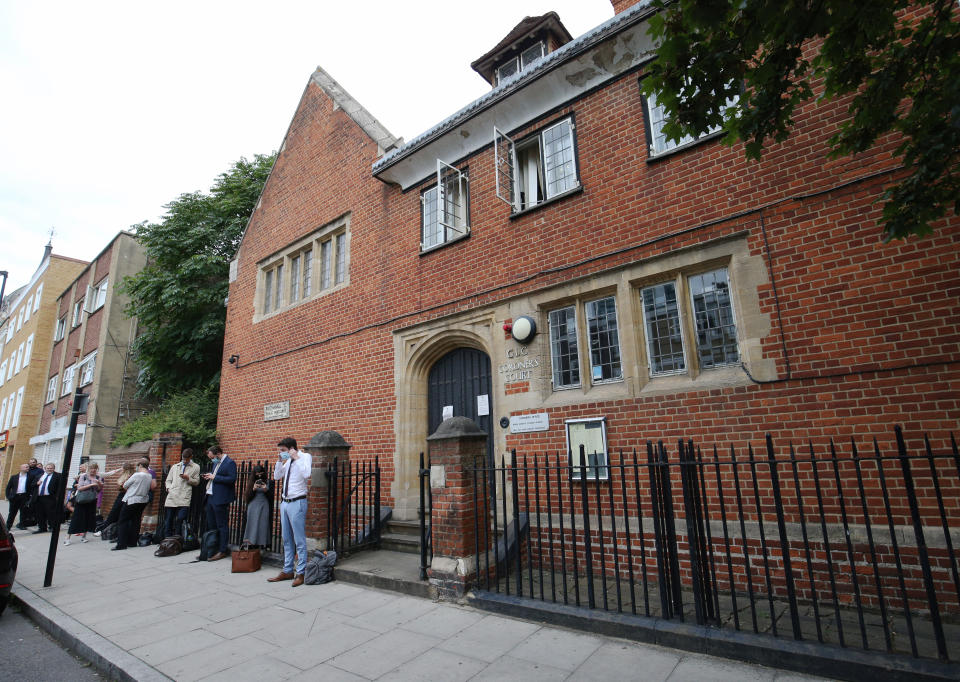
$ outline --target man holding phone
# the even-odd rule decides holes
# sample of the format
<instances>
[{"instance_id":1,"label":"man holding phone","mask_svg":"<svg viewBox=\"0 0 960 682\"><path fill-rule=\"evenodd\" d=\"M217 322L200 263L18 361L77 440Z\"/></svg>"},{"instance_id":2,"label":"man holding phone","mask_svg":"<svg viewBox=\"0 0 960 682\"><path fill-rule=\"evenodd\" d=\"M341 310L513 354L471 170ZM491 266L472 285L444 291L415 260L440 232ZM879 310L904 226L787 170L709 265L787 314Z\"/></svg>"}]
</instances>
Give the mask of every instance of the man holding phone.
<instances>
[{"instance_id":1,"label":"man holding phone","mask_svg":"<svg viewBox=\"0 0 960 682\"><path fill-rule=\"evenodd\" d=\"M295 587L303 584L307 558L306 535L305 526L307 506L307 499L311 478L311 457L307 452L298 451L296 440L288 436L278 443L278 460L275 465L274 480L280 481L281 502L281 522L284 551L284 569L276 576L267 580L271 583L292 579ZM296 552L296 566L294 566L294 556Z\"/></svg>"}]
</instances>

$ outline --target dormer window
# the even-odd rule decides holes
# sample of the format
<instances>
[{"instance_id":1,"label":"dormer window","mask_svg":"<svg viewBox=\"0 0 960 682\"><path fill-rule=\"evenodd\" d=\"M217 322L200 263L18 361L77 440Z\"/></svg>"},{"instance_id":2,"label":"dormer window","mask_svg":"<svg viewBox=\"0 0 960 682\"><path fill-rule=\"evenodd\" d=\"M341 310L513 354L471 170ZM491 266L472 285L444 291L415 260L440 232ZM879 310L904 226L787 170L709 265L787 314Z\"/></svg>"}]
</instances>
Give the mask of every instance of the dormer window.
<instances>
[{"instance_id":1,"label":"dormer window","mask_svg":"<svg viewBox=\"0 0 960 682\"><path fill-rule=\"evenodd\" d=\"M497 84L525 69L545 56L546 52L545 45L541 40L525 49L518 55L511 58L497 68Z\"/></svg>"}]
</instances>

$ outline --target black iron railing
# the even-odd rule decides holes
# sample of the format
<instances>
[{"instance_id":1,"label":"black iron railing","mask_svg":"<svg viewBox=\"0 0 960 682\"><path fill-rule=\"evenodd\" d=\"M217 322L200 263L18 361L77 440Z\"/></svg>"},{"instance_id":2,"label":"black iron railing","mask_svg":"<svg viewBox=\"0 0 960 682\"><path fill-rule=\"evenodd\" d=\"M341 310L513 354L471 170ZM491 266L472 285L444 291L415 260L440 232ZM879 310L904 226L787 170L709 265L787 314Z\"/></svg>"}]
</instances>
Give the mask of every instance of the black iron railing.
<instances>
[{"instance_id":1,"label":"black iron railing","mask_svg":"<svg viewBox=\"0 0 960 682\"><path fill-rule=\"evenodd\" d=\"M381 471L378 457L373 462L365 461L357 463L349 461L341 462L336 458L327 473L329 485L327 527L328 546L343 555L368 547L379 546L382 528L380 490Z\"/></svg>"},{"instance_id":2,"label":"black iron railing","mask_svg":"<svg viewBox=\"0 0 960 682\"><path fill-rule=\"evenodd\" d=\"M675 456L661 443L648 442L645 459L631 452L595 466L582 450L575 466L567 454L509 456L498 467L479 463L473 470L478 589L591 608L670 619L836 645L956 661L960 656L960 457L954 437L937 452L926 437L912 455L898 426L895 453L883 454L875 438L869 455L863 456L853 440L848 450L840 452L832 440L817 448L809 442L799 454L791 444L778 450L767 435L764 454L698 448L691 440L678 442Z\"/></svg>"},{"instance_id":3,"label":"black iron railing","mask_svg":"<svg viewBox=\"0 0 960 682\"><path fill-rule=\"evenodd\" d=\"M425 581L428 577L428 570L432 562L433 556L432 529L432 510L433 504L430 480L430 463L428 458L424 467L424 453L421 451L419 459L419 472L418 476L420 486L418 516L420 527L420 556L419 579Z\"/></svg>"}]
</instances>

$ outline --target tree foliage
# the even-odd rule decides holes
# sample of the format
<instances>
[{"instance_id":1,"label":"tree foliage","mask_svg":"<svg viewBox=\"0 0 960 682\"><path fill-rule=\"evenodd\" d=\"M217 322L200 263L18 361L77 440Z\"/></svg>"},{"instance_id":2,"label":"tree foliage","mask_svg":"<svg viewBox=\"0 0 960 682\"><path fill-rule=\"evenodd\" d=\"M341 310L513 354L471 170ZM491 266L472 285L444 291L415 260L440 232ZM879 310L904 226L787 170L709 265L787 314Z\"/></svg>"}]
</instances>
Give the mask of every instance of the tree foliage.
<instances>
[{"instance_id":1,"label":"tree foliage","mask_svg":"<svg viewBox=\"0 0 960 682\"><path fill-rule=\"evenodd\" d=\"M925 3L907 0L779 0L655 0L661 11L651 19L650 33L659 44L649 78L644 81L644 93L655 94L670 118L663 131L673 141L723 126L728 145L743 139L747 158L758 159L769 142L783 142L791 132L797 107L814 97L818 87L826 100L849 96L848 116L830 142L833 157L865 151L889 131L900 134L898 153L907 172L884 193L883 236L886 240L930 233L931 223L951 211L960 215L960 13L954 0L939 0ZM821 41L820 50L811 58L803 49L812 40ZM739 105L724 111L726 100L739 95Z\"/></svg>"},{"instance_id":2,"label":"tree foliage","mask_svg":"<svg viewBox=\"0 0 960 682\"><path fill-rule=\"evenodd\" d=\"M256 155L252 162L242 158L217 179L208 193L198 192L183 194L166 206L167 212L159 222L135 226L138 239L146 250L148 263L141 272L124 280L121 287L132 298L125 312L138 318L140 332L133 348L141 370L140 389L143 394L161 399L197 387L218 387L225 325L225 300L228 290L229 264L271 168L275 155Z\"/></svg>"},{"instance_id":3,"label":"tree foliage","mask_svg":"<svg viewBox=\"0 0 960 682\"><path fill-rule=\"evenodd\" d=\"M121 426L114 434L113 443L114 447L121 447L137 442L152 439L155 433L172 432L179 432L183 434L185 442L203 449L216 443L216 430L218 403L218 389L215 385L194 388L171 396L160 404L157 409Z\"/></svg>"}]
</instances>

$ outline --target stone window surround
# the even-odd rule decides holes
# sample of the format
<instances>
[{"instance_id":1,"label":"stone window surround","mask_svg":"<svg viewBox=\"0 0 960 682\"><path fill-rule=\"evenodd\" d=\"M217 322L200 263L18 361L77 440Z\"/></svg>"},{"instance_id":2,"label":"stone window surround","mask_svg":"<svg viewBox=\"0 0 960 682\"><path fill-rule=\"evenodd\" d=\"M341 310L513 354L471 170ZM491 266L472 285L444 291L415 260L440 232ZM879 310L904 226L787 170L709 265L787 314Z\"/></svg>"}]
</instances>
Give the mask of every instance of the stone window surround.
<instances>
[{"instance_id":1,"label":"stone window surround","mask_svg":"<svg viewBox=\"0 0 960 682\"><path fill-rule=\"evenodd\" d=\"M328 223L318 229L258 263L256 291L254 298L254 312L252 320L254 324L345 287L350 284L351 214L348 213ZM313 248L311 293L293 302L288 301L289 291L290 259L306 251L312 244ZM324 289L320 288L322 272L321 251L320 244L328 241L335 245L337 234L344 234L345 265L342 282L336 283L333 273L336 266L337 254L331 253L331 285ZM265 273L278 265L282 261L284 265L284 286L283 300L280 306L276 308L272 307L269 313L264 314Z\"/></svg>"}]
</instances>

